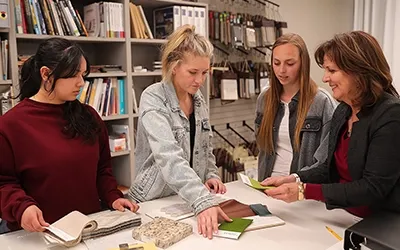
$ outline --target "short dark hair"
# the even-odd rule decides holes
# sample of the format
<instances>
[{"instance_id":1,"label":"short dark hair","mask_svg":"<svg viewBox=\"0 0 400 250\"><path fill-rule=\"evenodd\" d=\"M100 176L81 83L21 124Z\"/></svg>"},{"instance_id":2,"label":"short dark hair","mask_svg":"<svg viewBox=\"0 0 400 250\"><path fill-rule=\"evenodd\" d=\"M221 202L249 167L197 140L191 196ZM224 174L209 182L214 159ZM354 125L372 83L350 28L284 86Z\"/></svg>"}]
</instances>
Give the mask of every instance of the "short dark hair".
<instances>
[{"instance_id":1,"label":"short dark hair","mask_svg":"<svg viewBox=\"0 0 400 250\"><path fill-rule=\"evenodd\" d=\"M86 74L88 74L90 67L88 60L83 51L78 45L69 40L61 38L51 38L42 42L39 46L35 55L31 56L23 65L21 71L20 88L20 92L18 96L20 100L34 96L39 91L42 84L42 78L39 70L44 66L48 67L50 70L49 78L53 81L49 93L53 92L58 79L74 77L79 72L82 58L86 60L87 65ZM79 100L67 101L63 106L63 111L64 119L68 122L62 131L72 138L79 136L83 137L85 141L89 141L94 142L100 130L100 126L98 120L92 113L87 106L79 102Z\"/></svg>"},{"instance_id":2,"label":"short dark hair","mask_svg":"<svg viewBox=\"0 0 400 250\"><path fill-rule=\"evenodd\" d=\"M315 59L318 65L322 67L325 56L329 57L338 67L341 70L354 77L355 81L355 85L350 94L354 105L361 108L375 104L382 94L386 92L394 96L399 97L398 93L392 84L392 78L389 65L378 42L374 37L367 33L362 31L354 31L335 35L334 38L321 44L317 49L315 53Z\"/></svg>"}]
</instances>

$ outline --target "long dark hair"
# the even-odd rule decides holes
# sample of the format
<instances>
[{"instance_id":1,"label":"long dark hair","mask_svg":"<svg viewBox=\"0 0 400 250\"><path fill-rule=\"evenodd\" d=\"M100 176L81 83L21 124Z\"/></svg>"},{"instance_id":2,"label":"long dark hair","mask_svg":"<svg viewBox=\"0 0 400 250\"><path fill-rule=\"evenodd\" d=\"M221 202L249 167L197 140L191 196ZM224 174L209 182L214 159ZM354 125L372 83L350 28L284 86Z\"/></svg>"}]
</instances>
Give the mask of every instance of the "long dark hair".
<instances>
[{"instance_id":1,"label":"long dark hair","mask_svg":"<svg viewBox=\"0 0 400 250\"><path fill-rule=\"evenodd\" d=\"M41 67L46 66L51 70L48 78L52 80L52 84L50 89L45 89L51 93L54 91L58 79L65 78L70 78L75 76L79 72L82 58L86 60L87 65L86 76L89 72L90 65L82 49L76 44L66 39L60 38L52 38L46 40L40 44L36 54L30 57L23 65L21 71L20 88L20 92L18 96L21 100L32 97L40 90L42 83L42 78L40 72ZM78 99L73 101L66 101L63 105L63 118L67 121L67 125L63 128L63 132L71 138L82 137L85 142L94 143L100 130L100 125L97 119L92 113L87 106L79 102Z\"/></svg>"}]
</instances>

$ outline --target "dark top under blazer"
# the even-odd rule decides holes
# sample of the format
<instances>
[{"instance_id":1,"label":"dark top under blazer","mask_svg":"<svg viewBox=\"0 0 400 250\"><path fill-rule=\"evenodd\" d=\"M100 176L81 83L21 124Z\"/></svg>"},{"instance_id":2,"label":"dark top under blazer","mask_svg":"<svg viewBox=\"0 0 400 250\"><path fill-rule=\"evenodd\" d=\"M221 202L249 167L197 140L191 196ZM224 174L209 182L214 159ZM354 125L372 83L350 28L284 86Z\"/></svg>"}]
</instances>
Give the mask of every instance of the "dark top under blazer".
<instances>
[{"instance_id":1,"label":"dark top under blazer","mask_svg":"<svg viewBox=\"0 0 400 250\"><path fill-rule=\"evenodd\" d=\"M357 115L360 121L353 123L352 133L349 144L348 155L348 161L349 171L353 181L348 183L338 183L339 179L339 175L335 165L334 154L341 129L351 115L351 107L344 103L341 103L334 112L331 122L331 127L329 141L328 156L326 162L315 168L305 171L299 171L298 174L303 183L321 183L327 209L362 206L364 205L368 206L373 210L385 209L400 212L400 100L386 93L385 92L375 105L368 108L363 108Z\"/></svg>"}]
</instances>

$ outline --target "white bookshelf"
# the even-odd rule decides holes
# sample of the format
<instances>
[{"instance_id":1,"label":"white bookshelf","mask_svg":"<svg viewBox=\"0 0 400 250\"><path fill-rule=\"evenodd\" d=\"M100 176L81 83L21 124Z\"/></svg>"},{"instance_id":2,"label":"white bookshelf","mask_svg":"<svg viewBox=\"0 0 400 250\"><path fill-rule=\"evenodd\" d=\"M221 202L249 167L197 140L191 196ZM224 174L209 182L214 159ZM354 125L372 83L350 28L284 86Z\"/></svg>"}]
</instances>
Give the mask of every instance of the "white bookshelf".
<instances>
[{"instance_id":1,"label":"white bookshelf","mask_svg":"<svg viewBox=\"0 0 400 250\"><path fill-rule=\"evenodd\" d=\"M121 115L114 115L106 116L102 116L103 121L121 120L125 119L129 119L130 115L128 114L125 114Z\"/></svg>"},{"instance_id":2,"label":"white bookshelf","mask_svg":"<svg viewBox=\"0 0 400 250\"><path fill-rule=\"evenodd\" d=\"M129 155L130 153L130 151L128 150L125 151L111 152L111 157L116 157L125 155Z\"/></svg>"},{"instance_id":3,"label":"white bookshelf","mask_svg":"<svg viewBox=\"0 0 400 250\"><path fill-rule=\"evenodd\" d=\"M87 78L97 78L114 77L123 78L125 81L126 114L120 115L103 116L102 118L107 126L112 124L129 125L131 137L131 150L111 153L112 158L113 172L117 180L118 184L129 187L134 179L134 127L137 122L138 114L133 113L133 100L131 88L135 89L137 102L138 104L141 92L149 85L161 79L161 71L151 72L133 72L133 66L141 64L152 71L152 62L156 60L160 61L160 46L166 43L166 39L143 39L131 38L131 27L129 5L130 1L137 5L142 5L150 26L152 30L153 22L152 10L156 8L165 7L173 5L181 5L201 7L205 7L208 16L208 5L203 3L191 2L176 0L109 0L109 1L123 3L123 17L125 33L125 38L82 37L70 36L63 36L63 38L74 41L80 45L88 56L91 65L100 64L113 64L121 65L124 72L90 73ZM15 1L10 1L11 29L0 29L0 32L9 32L10 62L11 80L5 81L0 81L0 85L11 86L15 94L17 89L18 76L17 55L22 54L33 54L41 42L46 39L60 36L50 35L22 34L16 34L16 31L14 7ZM83 19L83 6L100 1L86 0L71 0L72 4L79 12ZM208 82L207 82L204 94L208 101Z\"/></svg>"},{"instance_id":4,"label":"white bookshelf","mask_svg":"<svg viewBox=\"0 0 400 250\"><path fill-rule=\"evenodd\" d=\"M142 39L134 38L130 38L130 42L133 44L149 44L158 45L166 43L166 40L164 39Z\"/></svg>"},{"instance_id":5,"label":"white bookshelf","mask_svg":"<svg viewBox=\"0 0 400 250\"><path fill-rule=\"evenodd\" d=\"M127 73L125 72L110 72L106 73L91 73L86 77L89 78L99 78L116 77L126 77L127 75Z\"/></svg>"},{"instance_id":6,"label":"white bookshelf","mask_svg":"<svg viewBox=\"0 0 400 250\"><path fill-rule=\"evenodd\" d=\"M0 80L0 85L12 85L12 81L10 80Z\"/></svg>"},{"instance_id":7,"label":"white bookshelf","mask_svg":"<svg viewBox=\"0 0 400 250\"><path fill-rule=\"evenodd\" d=\"M132 75L133 77L137 77L142 76L140 77L147 76L161 76L162 74L162 72L160 71L153 71L149 72L133 72Z\"/></svg>"},{"instance_id":8,"label":"white bookshelf","mask_svg":"<svg viewBox=\"0 0 400 250\"><path fill-rule=\"evenodd\" d=\"M63 36L61 37L72 41L90 43L102 43L111 42L113 43L118 42L123 43L127 39L123 38L113 38L93 37L85 37L67 36ZM60 37L62 36L52 35L46 35L26 34L16 34L16 38L19 40L42 40L51 38L56 37Z\"/></svg>"}]
</instances>

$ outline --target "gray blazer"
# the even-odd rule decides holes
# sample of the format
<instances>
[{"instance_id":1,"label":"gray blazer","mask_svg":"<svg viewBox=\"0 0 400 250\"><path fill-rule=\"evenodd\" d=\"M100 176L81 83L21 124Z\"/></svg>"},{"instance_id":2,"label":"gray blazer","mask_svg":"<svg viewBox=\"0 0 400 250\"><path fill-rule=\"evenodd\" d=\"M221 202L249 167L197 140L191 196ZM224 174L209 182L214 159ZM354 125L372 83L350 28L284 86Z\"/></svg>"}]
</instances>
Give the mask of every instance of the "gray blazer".
<instances>
[{"instance_id":1,"label":"gray blazer","mask_svg":"<svg viewBox=\"0 0 400 250\"><path fill-rule=\"evenodd\" d=\"M302 129L299 153L294 151L289 173L294 173L300 170L306 170L317 166L325 161L327 157L328 145L328 135L330 127L330 121L337 104L327 91L320 88L317 93L310 107ZM258 176L259 182L271 176L276 158L276 154L270 155L260 149L258 164ZM297 114L297 106L299 99L299 92L292 99L289 105L289 134L292 146L294 144L294 137ZM267 88L259 96L257 101L255 125L256 133L257 134L263 118L264 106L264 98ZM274 130L273 137L274 147L276 148L277 140L280 124L284 115L284 107L282 102L275 118L273 129Z\"/></svg>"},{"instance_id":2,"label":"gray blazer","mask_svg":"<svg viewBox=\"0 0 400 250\"><path fill-rule=\"evenodd\" d=\"M181 109L173 84L160 82L147 87L142 94L139 107L139 117L137 127L135 157L136 178L129 191L129 196L138 202L155 199L171 195L176 193L189 203L196 214L207 208L217 205L203 183L210 178L219 178L214 156L212 152L211 140L212 134L206 103L200 91L193 96L193 100L196 123L195 143L193 153L193 169L190 165L190 123Z\"/></svg>"}]
</instances>

